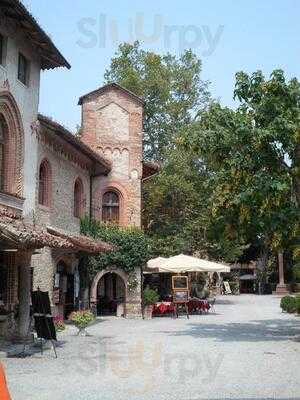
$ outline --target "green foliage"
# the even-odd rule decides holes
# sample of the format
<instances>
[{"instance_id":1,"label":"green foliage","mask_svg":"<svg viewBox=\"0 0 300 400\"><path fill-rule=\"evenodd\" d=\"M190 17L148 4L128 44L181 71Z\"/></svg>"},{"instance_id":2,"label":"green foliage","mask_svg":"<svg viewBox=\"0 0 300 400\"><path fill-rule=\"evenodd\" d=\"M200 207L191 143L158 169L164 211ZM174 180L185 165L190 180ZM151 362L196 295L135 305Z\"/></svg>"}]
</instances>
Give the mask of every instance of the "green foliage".
<instances>
[{"instance_id":1,"label":"green foliage","mask_svg":"<svg viewBox=\"0 0 300 400\"><path fill-rule=\"evenodd\" d=\"M149 243L148 239L142 230L134 227L126 228L111 224L104 224L100 222L92 220L86 217L81 220L81 230L83 234L99 239L112 244L116 246L116 250L106 253L102 253L88 257L88 267L90 275L93 276L100 270L110 267L114 267L122 269L126 272L129 273L137 267L142 267L149 258Z\"/></svg>"},{"instance_id":2,"label":"green foliage","mask_svg":"<svg viewBox=\"0 0 300 400\"><path fill-rule=\"evenodd\" d=\"M296 310L297 314L300 314L300 295L297 295L296 298Z\"/></svg>"},{"instance_id":3,"label":"green foliage","mask_svg":"<svg viewBox=\"0 0 300 400\"><path fill-rule=\"evenodd\" d=\"M90 323L94 321L95 317L93 313L89 310L82 310L80 311L75 311L71 313L68 319L74 323L76 327L80 328L78 329L83 329L87 327Z\"/></svg>"},{"instance_id":4,"label":"green foliage","mask_svg":"<svg viewBox=\"0 0 300 400\"><path fill-rule=\"evenodd\" d=\"M265 254L270 248L274 253L288 246L298 230L300 190L299 181L299 152L296 151L300 142L300 84L295 78L287 82L282 71L276 69L267 81L260 71L254 73L250 76L242 72L236 74L235 98L240 101L240 106L235 110L221 107L219 103L214 103L203 113L195 124L193 134L185 135L185 142L188 149L192 149L206 165L209 185L212 189L209 205L214 219L213 223L218 229L220 242L226 238L241 245L254 244Z\"/></svg>"},{"instance_id":5,"label":"green foliage","mask_svg":"<svg viewBox=\"0 0 300 400\"><path fill-rule=\"evenodd\" d=\"M281 300L280 307L281 307L283 311L285 311L289 313L292 313L296 311L296 298L291 296L284 296Z\"/></svg>"},{"instance_id":6,"label":"green foliage","mask_svg":"<svg viewBox=\"0 0 300 400\"><path fill-rule=\"evenodd\" d=\"M159 296L156 290L154 290L148 287L147 286L143 292L143 304L146 305L152 305L159 301Z\"/></svg>"},{"instance_id":7,"label":"green foliage","mask_svg":"<svg viewBox=\"0 0 300 400\"><path fill-rule=\"evenodd\" d=\"M296 268L294 265L293 270L293 282L296 283L300 283L300 269L297 265Z\"/></svg>"},{"instance_id":8,"label":"green foliage","mask_svg":"<svg viewBox=\"0 0 300 400\"><path fill-rule=\"evenodd\" d=\"M145 158L153 160L163 160L165 151L174 145L174 139L180 130L188 130L196 114L208 101L207 83L200 80L201 62L190 50L185 51L178 59L170 54L161 55L141 49L140 44L136 41L134 44L124 43L120 45L118 51L105 74L105 83L116 82L141 97L145 100L144 115L144 148Z\"/></svg>"}]
</instances>

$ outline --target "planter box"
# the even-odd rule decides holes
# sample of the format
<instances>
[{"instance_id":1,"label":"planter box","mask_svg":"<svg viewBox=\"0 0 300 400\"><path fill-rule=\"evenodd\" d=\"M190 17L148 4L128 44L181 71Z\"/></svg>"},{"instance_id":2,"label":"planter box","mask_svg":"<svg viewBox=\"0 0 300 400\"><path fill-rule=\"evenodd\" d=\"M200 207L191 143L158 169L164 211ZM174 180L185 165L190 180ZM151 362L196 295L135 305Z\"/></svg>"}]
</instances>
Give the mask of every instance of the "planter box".
<instances>
[{"instance_id":1,"label":"planter box","mask_svg":"<svg viewBox=\"0 0 300 400\"><path fill-rule=\"evenodd\" d=\"M147 320L152 319L153 307L153 305L148 305L144 307L143 312L143 318Z\"/></svg>"}]
</instances>

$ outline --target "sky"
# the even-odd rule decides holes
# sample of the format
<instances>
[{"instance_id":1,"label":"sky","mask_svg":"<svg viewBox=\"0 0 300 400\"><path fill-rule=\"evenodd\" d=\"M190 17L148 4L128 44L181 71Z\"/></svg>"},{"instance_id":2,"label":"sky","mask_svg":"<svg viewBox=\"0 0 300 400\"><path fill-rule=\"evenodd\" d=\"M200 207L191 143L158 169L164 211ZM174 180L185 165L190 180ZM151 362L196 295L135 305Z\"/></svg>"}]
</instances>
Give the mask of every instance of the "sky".
<instances>
[{"instance_id":1,"label":"sky","mask_svg":"<svg viewBox=\"0 0 300 400\"><path fill-rule=\"evenodd\" d=\"M274 69L280 68L284 70L288 78L295 77L300 78L300 22L300 0L208 0L153 0L149 1L123 0L54 0L50 1L32 0L22 0L72 66L71 71L64 68L43 72L41 78L40 111L73 130L80 124L80 108L77 104L80 96L103 85L104 73L116 51L119 43L138 39L144 48L161 53L169 52L179 56L185 48L191 48L202 59L202 79L210 81L210 92L224 105L234 108L233 91L236 72L241 70L251 73L259 69L268 76Z\"/></svg>"}]
</instances>

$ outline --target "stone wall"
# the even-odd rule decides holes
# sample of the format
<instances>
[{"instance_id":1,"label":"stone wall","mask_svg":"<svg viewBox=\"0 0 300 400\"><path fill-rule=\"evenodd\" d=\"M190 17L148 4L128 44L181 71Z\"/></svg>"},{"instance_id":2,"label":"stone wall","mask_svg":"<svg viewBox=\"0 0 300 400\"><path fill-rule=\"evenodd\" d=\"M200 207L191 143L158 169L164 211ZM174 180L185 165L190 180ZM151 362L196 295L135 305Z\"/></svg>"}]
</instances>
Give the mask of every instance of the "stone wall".
<instances>
[{"instance_id":1,"label":"stone wall","mask_svg":"<svg viewBox=\"0 0 300 400\"><path fill-rule=\"evenodd\" d=\"M80 232L80 219L74 216L74 187L76 179L80 178L82 182L84 190L83 201L83 215L89 214L90 196L90 175L88 171L84 170L78 165L72 162L62 155L58 153L51 147L39 141L38 148L38 166L43 160L47 160L51 169L51 191L50 206L48 207L38 204L38 195L39 181L38 171L35 177L36 203L36 207L35 218L41 223L62 229L75 234Z\"/></svg>"},{"instance_id":2,"label":"stone wall","mask_svg":"<svg viewBox=\"0 0 300 400\"><path fill-rule=\"evenodd\" d=\"M80 234L80 219L74 216L74 185L77 178L81 179L84 189L84 214L89 214L90 196L90 173L66 157L66 155L59 152L51 145L39 140L38 145L38 166L43 160L47 160L51 169L51 195L49 208L38 203L38 197L39 177L37 172L35 178L36 201L34 218L41 224L47 225L64 230L71 234ZM41 290L48 291L52 303L53 285L53 279L58 263L63 260L70 269L70 273L73 273L79 263L76 255L65 250L52 250L48 248L40 249L38 254L33 256L32 263L34 267L33 284L34 288L40 287ZM63 314L63 305L54 308L56 313Z\"/></svg>"}]
</instances>

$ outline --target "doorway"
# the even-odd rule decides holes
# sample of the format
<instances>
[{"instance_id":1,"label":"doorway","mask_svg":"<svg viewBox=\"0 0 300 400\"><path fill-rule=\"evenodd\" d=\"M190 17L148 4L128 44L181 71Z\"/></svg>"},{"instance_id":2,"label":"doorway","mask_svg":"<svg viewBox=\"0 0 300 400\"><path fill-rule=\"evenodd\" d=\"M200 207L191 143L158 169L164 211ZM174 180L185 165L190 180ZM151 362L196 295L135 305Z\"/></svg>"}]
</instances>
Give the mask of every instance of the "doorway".
<instances>
[{"instance_id":1,"label":"doorway","mask_svg":"<svg viewBox=\"0 0 300 400\"><path fill-rule=\"evenodd\" d=\"M74 301L75 293L74 274L70 272L70 267L62 261L60 261L57 266L58 281L59 287L59 303L57 304L60 314L62 314L65 320L67 319L71 312L75 310L75 306Z\"/></svg>"},{"instance_id":2,"label":"doorway","mask_svg":"<svg viewBox=\"0 0 300 400\"><path fill-rule=\"evenodd\" d=\"M123 279L117 273L111 272L106 272L101 278L98 283L97 288L97 315L116 315L120 316L125 314L125 302L126 292L125 283Z\"/></svg>"}]
</instances>

